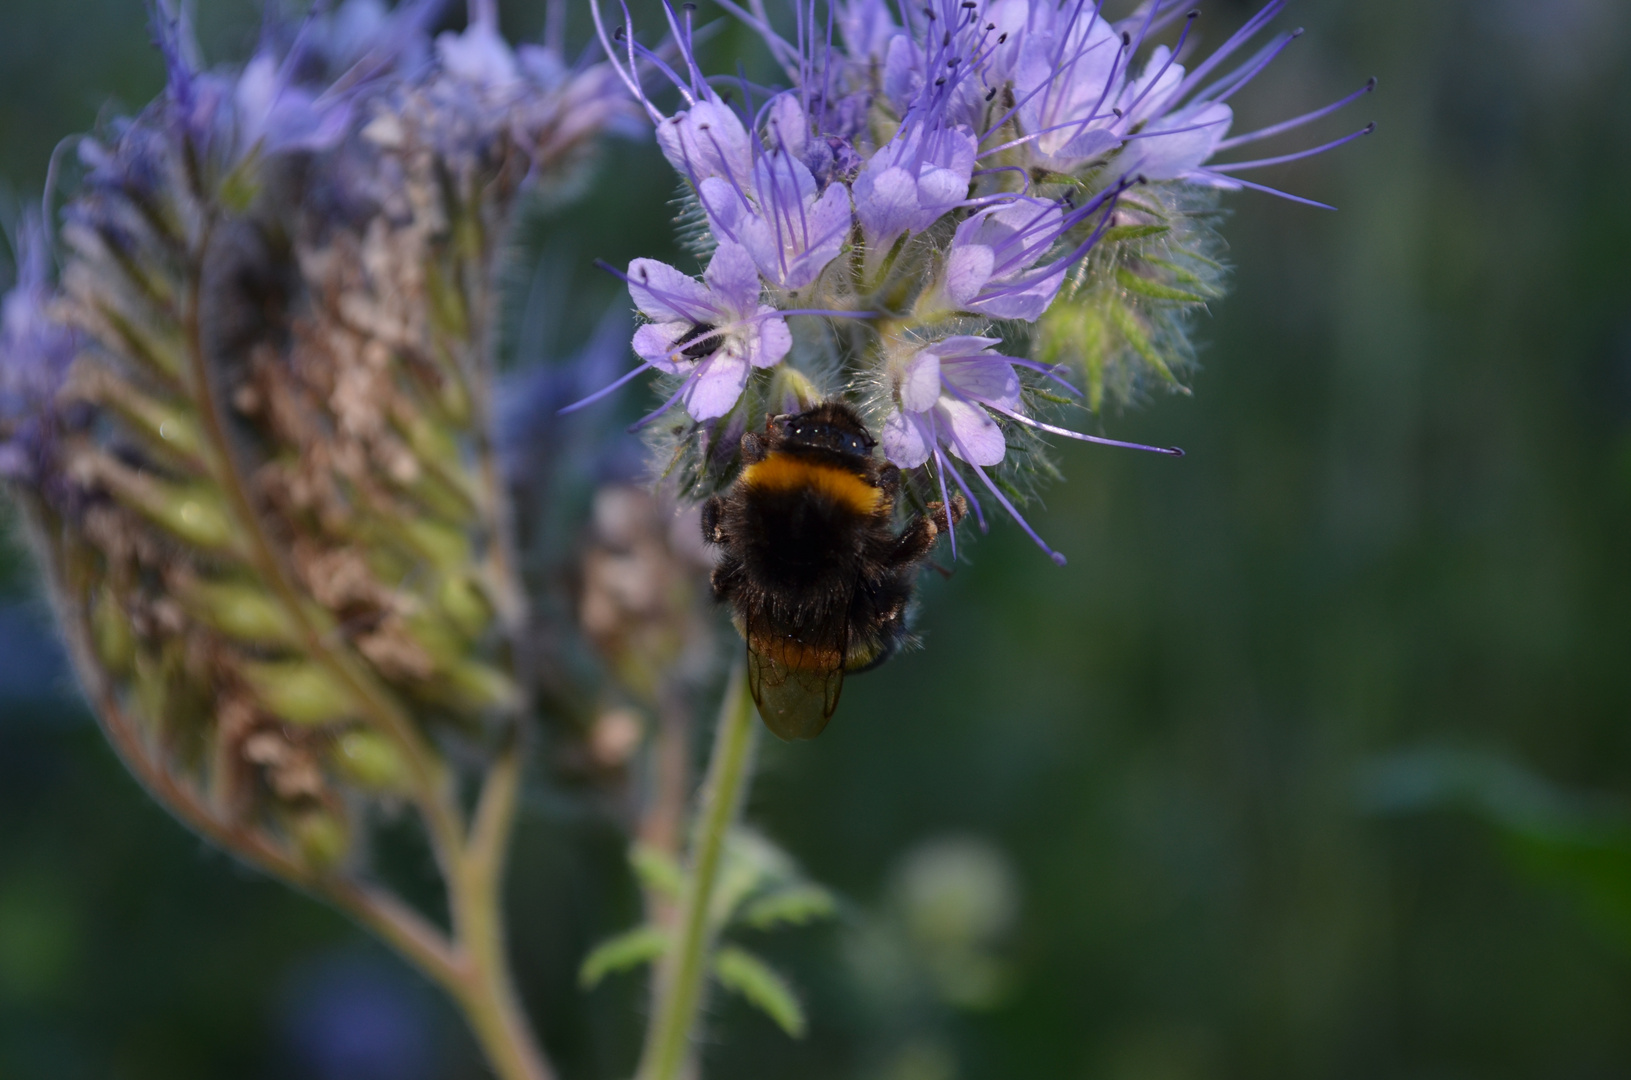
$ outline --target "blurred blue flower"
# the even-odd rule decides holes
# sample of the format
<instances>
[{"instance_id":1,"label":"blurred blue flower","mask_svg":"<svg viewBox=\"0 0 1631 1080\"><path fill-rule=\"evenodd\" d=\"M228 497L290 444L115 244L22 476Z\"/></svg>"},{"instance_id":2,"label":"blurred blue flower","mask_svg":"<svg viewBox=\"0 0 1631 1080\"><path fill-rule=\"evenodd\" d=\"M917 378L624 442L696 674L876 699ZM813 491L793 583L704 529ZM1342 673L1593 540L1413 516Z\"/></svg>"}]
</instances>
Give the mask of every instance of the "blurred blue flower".
<instances>
[{"instance_id":1,"label":"blurred blue flower","mask_svg":"<svg viewBox=\"0 0 1631 1080\"><path fill-rule=\"evenodd\" d=\"M401 967L364 955L342 953L321 958L294 971L281 997L279 1027L291 1074L305 1080L428 1080L438 1074L437 1015L428 996L407 979Z\"/></svg>"}]
</instances>

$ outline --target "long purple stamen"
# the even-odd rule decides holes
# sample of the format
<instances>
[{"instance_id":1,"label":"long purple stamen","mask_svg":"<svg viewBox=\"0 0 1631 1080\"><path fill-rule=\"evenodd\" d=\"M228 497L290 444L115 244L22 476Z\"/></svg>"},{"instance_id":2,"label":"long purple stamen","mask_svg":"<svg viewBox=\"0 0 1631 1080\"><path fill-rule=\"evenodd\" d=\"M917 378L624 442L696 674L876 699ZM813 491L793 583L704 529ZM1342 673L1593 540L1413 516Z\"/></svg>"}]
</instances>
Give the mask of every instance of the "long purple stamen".
<instances>
[{"instance_id":1,"label":"long purple stamen","mask_svg":"<svg viewBox=\"0 0 1631 1080\"><path fill-rule=\"evenodd\" d=\"M1222 163L1210 165L1209 169L1214 172L1229 172L1238 170L1264 167L1286 163L1317 155L1346 144L1374 132L1375 125L1373 121L1360 130L1317 147L1275 157L1240 162Z\"/></svg>"},{"instance_id":2,"label":"long purple stamen","mask_svg":"<svg viewBox=\"0 0 1631 1080\"><path fill-rule=\"evenodd\" d=\"M602 389L593 393L588 396L558 410L557 415L566 415L580 410L602 399L620 388L644 372L652 369L649 363L642 364Z\"/></svg>"},{"instance_id":3,"label":"long purple stamen","mask_svg":"<svg viewBox=\"0 0 1631 1080\"><path fill-rule=\"evenodd\" d=\"M1216 149L1221 152L1252 142L1273 137L1319 119L1336 111L1374 90L1378 81L1372 76L1363 87L1327 106L1274 125L1227 139L1219 143Z\"/></svg>"}]
</instances>

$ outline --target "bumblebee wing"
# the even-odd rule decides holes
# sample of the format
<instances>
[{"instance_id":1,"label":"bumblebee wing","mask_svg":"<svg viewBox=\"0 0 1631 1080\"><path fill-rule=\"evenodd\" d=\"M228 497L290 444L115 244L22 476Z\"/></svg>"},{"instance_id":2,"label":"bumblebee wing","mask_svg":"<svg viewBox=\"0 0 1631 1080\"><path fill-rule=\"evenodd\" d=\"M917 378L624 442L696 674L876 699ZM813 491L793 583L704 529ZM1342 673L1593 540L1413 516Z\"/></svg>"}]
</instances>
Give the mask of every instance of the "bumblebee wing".
<instances>
[{"instance_id":1,"label":"bumblebee wing","mask_svg":"<svg viewBox=\"0 0 1631 1080\"><path fill-rule=\"evenodd\" d=\"M749 688L767 727L783 741L813 739L822 732L836 709L842 689L847 628L846 615L841 609L821 625L794 635L769 627L763 619L747 627Z\"/></svg>"}]
</instances>

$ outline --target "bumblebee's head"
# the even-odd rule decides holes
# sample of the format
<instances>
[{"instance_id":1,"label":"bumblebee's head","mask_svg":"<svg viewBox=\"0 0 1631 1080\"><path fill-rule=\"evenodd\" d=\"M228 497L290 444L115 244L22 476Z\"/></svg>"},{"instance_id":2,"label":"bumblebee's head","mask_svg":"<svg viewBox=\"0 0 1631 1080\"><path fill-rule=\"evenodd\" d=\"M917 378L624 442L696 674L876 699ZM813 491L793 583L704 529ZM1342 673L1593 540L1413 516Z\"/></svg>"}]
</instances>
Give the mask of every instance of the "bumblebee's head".
<instances>
[{"instance_id":1,"label":"bumblebee's head","mask_svg":"<svg viewBox=\"0 0 1631 1080\"><path fill-rule=\"evenodd\" d=\"M802 413L777 416L770 421L771 427L783 447L816 449L863 458L869 457L876 444L857 413L847 405L840 402L829 402L817 405Z\"/></svg>"}]
</instances>

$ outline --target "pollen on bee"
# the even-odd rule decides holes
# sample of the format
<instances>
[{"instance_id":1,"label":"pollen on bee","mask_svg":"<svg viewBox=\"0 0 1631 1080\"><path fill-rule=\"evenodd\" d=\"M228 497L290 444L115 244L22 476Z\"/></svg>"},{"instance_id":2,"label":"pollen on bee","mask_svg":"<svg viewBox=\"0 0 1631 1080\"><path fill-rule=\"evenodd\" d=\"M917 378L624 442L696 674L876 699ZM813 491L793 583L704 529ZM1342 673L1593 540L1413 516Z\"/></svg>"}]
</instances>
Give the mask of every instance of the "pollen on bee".
<instances>
[{"instance_id":1,"label":"pollen on bee","mask_svg":"<svg viewBox=\"0 0 1631 1080\"><path fill-rule=\"evenodd\" d=\"M742 482L759 491L778 492L812 488L858 514L871 515L881 508L884 496L881 490L853 472L786 453L774 453L744 470Z\"/></svg>"}]
</instances>

